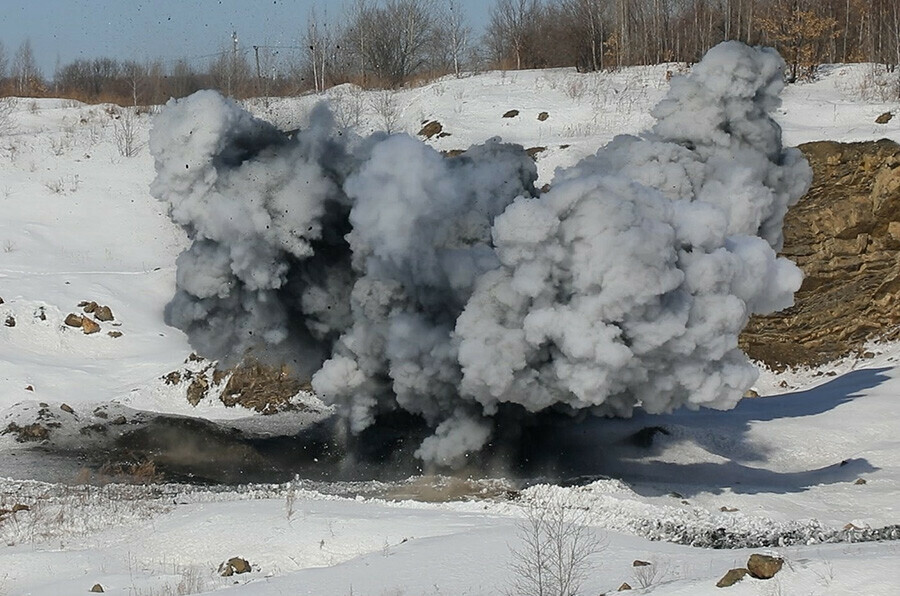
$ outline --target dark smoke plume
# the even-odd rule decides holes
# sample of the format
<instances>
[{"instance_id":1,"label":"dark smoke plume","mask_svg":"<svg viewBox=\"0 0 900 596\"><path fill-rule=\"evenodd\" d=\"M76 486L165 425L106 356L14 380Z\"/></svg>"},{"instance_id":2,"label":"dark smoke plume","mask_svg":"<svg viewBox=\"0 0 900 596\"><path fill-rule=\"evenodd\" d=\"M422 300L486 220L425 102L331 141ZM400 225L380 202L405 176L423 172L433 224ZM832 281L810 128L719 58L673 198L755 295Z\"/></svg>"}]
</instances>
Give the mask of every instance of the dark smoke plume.
<instances>
[{"instance_id":1,"label":"dark smoke plume","mask_svg":"<svg viewBox=\"0 0 900 596\"><path fill-rule=\"evenodd\" d=\"M784 63L774 51L728 42L715 47L687 76L674 79L667 97L652 111L657 125L640 137L620 136L578 165L557 172L548 193L535 191L536 169L521 147L490 140L450 159L407 135L359 137L337 129L325 105L314 109L309 127L289 137L212 91L170 102L155 122L150 141L158 173L151 192L170 206L171 217L191 234L193 246L178 258L177 293L166 312L170 323L186 331L195 349L213 358L239 356L249 350L295 364L300 374L310 374L316 394L336 408L352 433L359 433L395 411L419 416L432 431L415 454L427 463L456 466L491 440L497 412L514 407L525 413L561 411L628 416L636 405L655 413L682 407L731 408L755 379L757 372L737 346L737 337L750 315L789 307L803 276L791 262L778 258L784 213L807 190L812 173L798 151L782 147L780 129L769 114L778 107Z\"/></svg>"}]
</instances>

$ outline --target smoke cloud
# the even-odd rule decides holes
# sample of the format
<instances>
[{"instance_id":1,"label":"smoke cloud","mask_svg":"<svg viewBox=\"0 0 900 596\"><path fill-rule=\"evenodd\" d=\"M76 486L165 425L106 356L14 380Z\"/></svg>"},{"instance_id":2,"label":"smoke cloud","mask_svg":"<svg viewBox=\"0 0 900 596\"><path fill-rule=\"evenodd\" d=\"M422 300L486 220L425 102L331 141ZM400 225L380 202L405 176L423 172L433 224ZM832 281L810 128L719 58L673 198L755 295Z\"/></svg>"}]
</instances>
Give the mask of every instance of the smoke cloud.
<instances>
[{"instance_id":1,"label":"smoke cloud","mask_svg":"<svg viewBox=\"0 0 900 596\"><path fill-rule=\"evenodd\" d=\"M621 136L575 166L557 172L548 193L535 190L536 168L522 148L493 139L449 159L408 135L360 137L337 127L324 104L312 111L309 127L289 136L212 91L170 102L156 120L150 139L158 173L151 190L190 235L194 244L177 259L177 293L167 309L168 322L186 331L196 350L213 358L239 357L248 350L294 364L298 374L310 376L315 393L335 407L350 432L357 434L397 410L416 415L432 430L415 453L428 464L457 466L492 440L501 408L530 413L551 411L626 416L639 406L654 414L684 407L731 408L756 379L756 371L736 343L750 315L789 307L803 277L795 264L777 257L784 214L809 187L812 172L798 151L782 147L780 128L769 114L779 106L784 64L775 51L726 42L712 49L689 75L673 79L668 96L652 111L657 124L640 137Z\"/></svg>"}]
</instances>

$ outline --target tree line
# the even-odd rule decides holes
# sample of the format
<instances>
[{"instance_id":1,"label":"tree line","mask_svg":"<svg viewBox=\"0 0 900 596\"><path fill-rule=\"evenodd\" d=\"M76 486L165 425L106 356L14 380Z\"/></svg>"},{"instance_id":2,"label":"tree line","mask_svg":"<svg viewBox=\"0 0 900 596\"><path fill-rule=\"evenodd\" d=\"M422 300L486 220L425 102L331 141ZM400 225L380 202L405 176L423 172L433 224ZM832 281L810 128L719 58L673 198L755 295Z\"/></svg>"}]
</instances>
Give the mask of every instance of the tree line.
<instances>
[{"instance_id":1,"label":"tree line","mask_svg":"<svg viewBox=\"0 0 900 596\"><path fill-rule=\"evenodd\" d=\"M11 55L0 40L0 95L69 97L90 102L104 101L132 105L155 104L205 88L215 88L230 96L290 95L321 90L348 82L371 88L394 88L443 75L496 68L507 69L570 67L591 71L665 62L695 63L713 45L728 39L776 47L788 62L790 79L812 76L818 63L863 62L883 63L892 72L900 62L900 0L493 0L483 33L477 35L459 0L352 0L329 14L327 7L311 9L293 47L245 45L235 33L215 53L200 59L125 61L110 57L77 60L59 65L49 77L37 67L31 43L26 40Z\"/></svg>"}]
</instances>

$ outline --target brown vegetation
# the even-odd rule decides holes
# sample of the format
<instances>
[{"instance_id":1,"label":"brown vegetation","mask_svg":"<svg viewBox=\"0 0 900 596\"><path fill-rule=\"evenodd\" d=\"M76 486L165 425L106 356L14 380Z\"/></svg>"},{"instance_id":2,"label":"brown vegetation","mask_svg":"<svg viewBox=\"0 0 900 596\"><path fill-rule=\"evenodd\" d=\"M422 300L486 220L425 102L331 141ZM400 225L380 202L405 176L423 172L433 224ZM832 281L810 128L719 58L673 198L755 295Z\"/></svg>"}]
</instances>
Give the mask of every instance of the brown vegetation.
<instances>
[{"instance_id":1,"label":"brown vegetation","mask_svg":"<svg viewBox=\"0 0 900 596\"><path fill-rule=\"evenodd\" d=\"M443 75L490 68L536 68L574 66L583 71L666 62L695 62L713 45L728 39L776 47L788 61L791 79L811 76L818 64L863 61L885 64L891 73L900 63L900 1L886 0L494 0L483 38L476 41L458 0L355 0L337 14L311 12L306 19L305 34L300 46L287 48L242 43L236 32L215 53L198 60L154 61L121 61L111 57L80 58L60 66L47 78L38 69L30 42L26 40L9 59L0 42L0 95L64 97L92 103L106 102L132 106L156 105L207 87L234 97L282 96L326 89L347 82L369 88L390 88L421 83Z\"/></svg>"}]
</instances>

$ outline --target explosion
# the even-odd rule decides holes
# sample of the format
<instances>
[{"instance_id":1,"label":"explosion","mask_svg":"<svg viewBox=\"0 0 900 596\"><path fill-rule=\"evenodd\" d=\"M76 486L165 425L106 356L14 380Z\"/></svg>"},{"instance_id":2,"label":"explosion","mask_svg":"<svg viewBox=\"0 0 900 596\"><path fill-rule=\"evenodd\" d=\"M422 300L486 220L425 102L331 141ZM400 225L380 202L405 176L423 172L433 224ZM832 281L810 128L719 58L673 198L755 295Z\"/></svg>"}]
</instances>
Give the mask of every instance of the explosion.
<instances>
[{"instance_id":1,"label":"explosion","mask_svg":"<svg viewBox=\"0 0 900 596\"><path fill-rule=\"evenodd\" d=\"M150 189L192 238L192 246L177 259L177 294L167 308L167 322L185 331L196 350L211 358L239 357L249 350L293 365L356 435L396 411L419 417L430 430L415 454L428 465L457 466L492 440L503 412L512 409L526 416L549 411L628 416L636 406L656 414L682 407L732 408L755 380L757 371L737 346L738 335L751 315L790 307L803 275L792 262L777 257L784 214L808 189L812 172L798 150L782 147L780 128L770 115L779 105L784 63L775 51L727 42L714 47L687 76L674 78L666 98L651 112L657 123L641 137L620 136L575 166L557 172L547 193L535 190L536 166L520 147L493 139L449 159L411 136L378 134L364 138L337 128L325 104L313 109L308 127L289 136L216 93L207 90L170 103L157 118L149 141L158 173Z\"/></svg>"}]
</instances>

